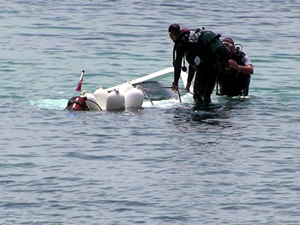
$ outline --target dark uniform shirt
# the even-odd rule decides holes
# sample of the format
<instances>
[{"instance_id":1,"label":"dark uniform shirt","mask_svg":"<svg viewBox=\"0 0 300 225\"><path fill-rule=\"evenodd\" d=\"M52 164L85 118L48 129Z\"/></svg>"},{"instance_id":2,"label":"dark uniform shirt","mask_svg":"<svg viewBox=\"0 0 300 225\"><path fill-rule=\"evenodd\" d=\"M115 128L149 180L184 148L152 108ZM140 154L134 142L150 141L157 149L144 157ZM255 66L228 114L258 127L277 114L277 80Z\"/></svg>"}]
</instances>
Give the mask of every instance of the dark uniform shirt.
<instances>
[{"instance_id":1,"label":"dark uniform shirt","mask_svg":"<svg viewBox=\"0 0 300 225\"><path fill-rule=\"evenodd\" d=\"M226 67L225 67L220 75L219 74L218 80L218 84L220 87L220 95L237 96L241 95L242 96L247 96L249 91L250 78L251 78L250 74L245 74L232 68ZM238 65L242 65L245 66L243 59L245 57L245 53L244 53L240 51L237 51L232 54L231 59L235 60L236 61Z\"/></svg>"},{"instance_id":2,"label":"dark uniform shirt","mask_svg":"<svg viewBox=\"0 0 300 225\"><path fill-rule=\"evenodd\" d=\"M179 34L175 42L174 49L174 54L173 58L174 62L173 63L175 72L175 74L174 80L177 85L179 79L182 67L182 62L185 56L186 61L189 63L189 81L191 81L195 72L195 70L199 69L197 65L195 65L195 60L198 56L201 61L201 63L203 63L214 60L214 57L210 51L204 46L199 43L196 37L192 35L190 37L189 32L190 31L184 30Z\"/></svg>"}]
</instances>

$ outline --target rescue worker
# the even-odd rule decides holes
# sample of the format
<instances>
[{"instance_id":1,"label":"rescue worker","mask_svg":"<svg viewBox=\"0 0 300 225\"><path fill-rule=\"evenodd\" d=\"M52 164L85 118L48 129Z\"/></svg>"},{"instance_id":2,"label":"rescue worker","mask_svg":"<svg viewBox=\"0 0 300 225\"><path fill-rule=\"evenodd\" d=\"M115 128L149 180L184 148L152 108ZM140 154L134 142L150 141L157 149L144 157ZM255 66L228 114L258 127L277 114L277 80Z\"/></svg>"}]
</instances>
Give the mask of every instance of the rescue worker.
<instances>
[{"instance_id":1,"label":"rescue worker","mask_svg":"<svg viewBox=\"0 0 300 225\"><path fill-rule=\"evenodd\" d=\"M196 103L202 104L211 102L211 95L214 89L218 75L221 73L222 69L221 65L216 55L211 52L207 46L198 40L197 36L191 35L189 29L180 29L180 26L177 24L171 24L168 29L170 38L173 40L174 44L173 53L174 81L172 85L173 90L178 90L178 83L181 72L182 69L186 70L186 66L182 67L182 63L185 58L188 63L188 79L187 83L186 90L189 91L191 83L196 72L194 84L194 90L193 97ZM226 51L229 50L225 47Z\"/></svg>"},{"instance_id":2,"label":"rescue worker","mask_svg":"<svg viewBox=\"0 0 300 225\"><path fill-rule=\"evenodd\" d=\"M220 89L219 92L217 89L217 94L221 95L234 96L247 96L249 92L249 88L251 76L254 72L253 66L249 58L240 48L236 48L234 42L232 38L225 38L221 41L227 46L231 53L230 59L229 60L227 66L225 66L218 78L217 83Z\"/></svg>"}]
</instances>

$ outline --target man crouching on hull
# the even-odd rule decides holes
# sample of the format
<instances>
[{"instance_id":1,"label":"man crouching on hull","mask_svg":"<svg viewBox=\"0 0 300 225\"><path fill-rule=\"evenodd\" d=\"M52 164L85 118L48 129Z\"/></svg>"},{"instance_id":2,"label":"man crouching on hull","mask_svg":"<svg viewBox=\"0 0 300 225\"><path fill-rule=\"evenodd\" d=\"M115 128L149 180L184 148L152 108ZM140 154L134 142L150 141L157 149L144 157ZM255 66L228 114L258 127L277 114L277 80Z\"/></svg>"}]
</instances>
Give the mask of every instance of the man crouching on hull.
<instances>
[{"instance_id":1,"label":"man crouching on hull","mask_svg":"<svg viewBox=\"0 0 300 225\"><path fill-rule=\"evenodd\" d=\"M182 68L182 62L185 58L189 64L188 71L188 79L186 89L188 92L195 73L197 74L194 83L194 92L193 97L196 103L202 104L211 102L211 95L215 86L216 80L222 69L219 60L213 49L217 49L215 45L220 43L223 45L218 39L219 36L209 31L204 31L205 28L199 29L199 35L190 35L190 31L187 29L180 29L179 24L171 24L168 29L170 38L173 40L174 44L173 53L174 81L171 87L175 90L178 90L178 83L180 75L182 69L187 69L184 67ZM225 46L221 46L216 52L221 49L226 52L222 54L229 58L229 50ZM202 38L202 41L199 39Z\"/></svg>"}]
</instances>

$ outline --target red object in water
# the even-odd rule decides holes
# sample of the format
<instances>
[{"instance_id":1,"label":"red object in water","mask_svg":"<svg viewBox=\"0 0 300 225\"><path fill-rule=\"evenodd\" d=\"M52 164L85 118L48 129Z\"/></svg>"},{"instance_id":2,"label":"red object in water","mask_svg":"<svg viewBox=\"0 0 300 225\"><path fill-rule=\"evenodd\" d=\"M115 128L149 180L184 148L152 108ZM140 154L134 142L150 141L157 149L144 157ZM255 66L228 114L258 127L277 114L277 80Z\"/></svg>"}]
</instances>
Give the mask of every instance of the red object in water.
<instances>
[{"instance_id":1,"label":"red object in water","mask_svg":"<svg viewBox=\"0 0 300 225\"><path fill-rule=\"evenodd\" d=\"M83 111L89 111L89 108L86 103L86 98L84 97L78 96L74 96L76 97L73 97L68 101L66 109L70 110Z\"/></svg>"},{"instance_id":2,"label":"red object in water","mask_svg":"<svg viewBox=\"0 0 300 225\"><path fill-rule=\"evenodd\" d=\"M83 82L84 72L84 70L83 70L80 77L79 82L77 86L76 91L81 91L81 87Z\"/></svg>"}]
</instances>

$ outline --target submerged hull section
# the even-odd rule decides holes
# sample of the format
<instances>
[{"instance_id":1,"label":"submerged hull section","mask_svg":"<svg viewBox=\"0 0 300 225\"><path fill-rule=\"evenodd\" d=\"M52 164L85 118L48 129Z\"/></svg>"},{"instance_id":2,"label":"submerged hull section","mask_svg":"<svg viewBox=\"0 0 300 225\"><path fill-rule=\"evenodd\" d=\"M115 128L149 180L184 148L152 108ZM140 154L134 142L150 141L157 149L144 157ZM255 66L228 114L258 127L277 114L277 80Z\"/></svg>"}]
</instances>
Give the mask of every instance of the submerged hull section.
<instances>
[{"instance_id":1,"label":"submerged hull section","mask_svg":"<svg viewBox=\"0 0 300 225\"><path fill-rule=\"evenodd\" d=\"M113 88L103 89L99 85L93 93L88 93L83 91L80 96L76 96L71 98L68 102L66 109L70 110L85 111L91 110L96 111L100 111L105 110L109 111L116 110L121 110L127 108L141 108L143 104L144 100L150 101L153 106L153 100L165 100L175 98L180 98L179 93L174 92L171 87L166 87L156 80L162 79L170 75L174 70L172 66L168 68L164 69L140 78L112 87ZM182 72L181 76L183 81L184 87L186 86L187 76L186 72Z\"/></svg>"}]
</instances>

